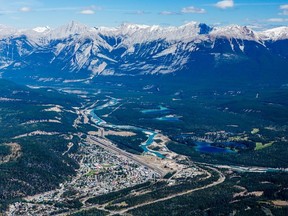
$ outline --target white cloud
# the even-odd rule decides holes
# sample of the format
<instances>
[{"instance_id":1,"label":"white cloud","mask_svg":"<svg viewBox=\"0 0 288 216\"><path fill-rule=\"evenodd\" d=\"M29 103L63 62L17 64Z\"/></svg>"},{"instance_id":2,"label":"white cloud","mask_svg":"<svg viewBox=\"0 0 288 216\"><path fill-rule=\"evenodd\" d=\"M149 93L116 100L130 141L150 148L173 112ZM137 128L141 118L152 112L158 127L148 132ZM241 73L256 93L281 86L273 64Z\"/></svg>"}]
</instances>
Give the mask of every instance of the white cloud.
<instances>
[{"instance_id":1,"label":"white cloud","mask_svg":"<svg viewBox=\"0 0 288 216\"><path fill-rule=\"evenodd\" d=\"M266 21L268 22L279 22L277 23L282 22L287 22L288 20L288 19L280 18L271 18Z\"/></svg>"},{"instance_id":2,"label":"white cloud","mask_svg":"<svg viewBox=\"0 0 288 216\"><path fill-rule=\"evenodd\" d=\"M184 7L180 12L168 11L163 11L158 14L163 15L176 15L191 14L201 14L206 13L206 10L201 8L197 8L193 6L188 6L190 7Z\"/></svg>"},{"instance_id":3,"label":"white cloud","mask_svg":"<svg viewBox=\"0 0 288 216\"><path fill-rule=\"evenodd\" d=\"M233 8L234 6L234 1L232 0L223 0L218 2L214 5L217 7L221 9Z\"/></svg>"},{"instance_id":4,"label":"white cloud","mask_svg":"<svg viewBox=\"0 0 288 216\"><path fill-rule=\"evenodd\" d=\"M41 8L35 9L32 11L41 12L54 12L69 11L76 11L81 10L81 8L73 7L60 7L58 8Z\"/></svg>"},{"instance_id":5,"label":"white cloud","mask_svg":"<svg viewBox=\"0 0 288 216\"><path fill-rule=\"evenodd\" d=\"M282 5L280 6L280 10L281 10L283 11L279 14L282 15L288 15L288 4L284 5Z\"/></svg>"},{"instance_id":6,"label":"white cloud","mask_svg":"<svg viewBox=\"0 0 288 216\"><path fill-rule=\"evenodd\" d=\"M92 15L95 14L95 11L90 9L88 9L80 11L80 14L88 15Z\"/></svg>"},{"instance_id":7,"label":"white cloud","mask_svg":"<svg viewBox=\"0 0 288 216\"><path fill-rule=\"evenodd\" d=\"M133 14L140 15L147 14L145 11L138 10L133 12L131 13Z\"/></svg>"},{"instance_id":8,"label":"white cloud","mask_svg":"<svg viewBox=\"0 0 288 216\"><path fill-rule=\"evenodd\" d=\"M259 24L253 24L251 25L247 25L248 28L255 30L263 30L264 26L263 28L263 25Z\"/></svg>"},{"instance_id":9,"label":"white cloud","mask_svg":"<svg viewBox=\"0 0 288 216\"><path fill-rule=\"evenodd\" d=\"M143 15L151 13L150 12L139 10L135 10L137 11L132 11L126 12L126 14L137 15Z\"/></svg>"},{"instance_id":10,"label":"white cloud","mask_svg":"<svg viewBox=\"0 0 288 216\"><path fill-rule=\"evenodd\" d=\"M23 7L18 10L21 12L30 12L32 9L29 7Z\"/></svg>"},{"instance_id":11,"label":"white cloud","mask_svg":"<svg viewBox=\"0 0 288 216\"><path fill-rule=\"evenodd\" d=\"M186 7L181 10L181 13L187 14L188 13L197 13L199 14L206 13L205 9L199 8L193 7L195 6L189 6L191 7Z\"/></svg>"},{"instance_id":12,"label":"white cloud","mask_svg":"<svg viewBox=\"0 0 288 216\"><path fill-rule=\"evenodd\" d=\"M284 5L282 5L281 4L280 9L284 10L288 10L288 4Z\"/></svg>"},{"instance_id":13,"label":"white cloud","mask_svg":"<svg viewBox=\"0 0 288 216\"><path fill-rule=\"evenodd\" d=\"M159 13L162 15L174 15L178 14L178 13L170 11L163 11Z\"/></svg>"}]
</instances>

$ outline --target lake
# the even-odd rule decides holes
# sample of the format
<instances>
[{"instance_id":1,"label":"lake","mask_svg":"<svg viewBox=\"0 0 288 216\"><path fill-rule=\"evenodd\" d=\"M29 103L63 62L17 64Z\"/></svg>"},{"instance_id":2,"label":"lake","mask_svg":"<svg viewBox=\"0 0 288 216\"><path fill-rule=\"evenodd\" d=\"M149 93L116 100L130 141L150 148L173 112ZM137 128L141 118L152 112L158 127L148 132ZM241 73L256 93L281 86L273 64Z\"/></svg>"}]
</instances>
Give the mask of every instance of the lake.
<instances>
[{"instance_id":1,"label":"lake","mask_svg":"<svg viewBox=\"0 0 288 216\"><path fill-rule=\"evenodd\" d=\"M196 151L203 153L236 153L236 152L230 149L224 148L213 146L212 147L211 143L203 142L195 142L196 146L194 147Z\"/></svg>"},{"instance_id":2,"label":"lake","mask_svg":"<svg viewBox=\"0 0 288 216\"><path fill-rule=\"evenodd\" d=\"M154 114L152 115L159 114L163 114L171 112L169 111L171 110L167 108L162 106L158 106L160 107L157 109L147 109L140 111L144 114Z\"/></svg>"},{"instance_id":3,"label":"lake","mask_svg":"<svg viewBox=\"0 0 288 216\"><path fill-rule=\"evenodd\" d=\"M156 118L156 120L162 121L173 122L177 122L181 121L180 118L180 116L174 115L166 115L168 116L160 117Z\"/></svg>"}]
</instances>

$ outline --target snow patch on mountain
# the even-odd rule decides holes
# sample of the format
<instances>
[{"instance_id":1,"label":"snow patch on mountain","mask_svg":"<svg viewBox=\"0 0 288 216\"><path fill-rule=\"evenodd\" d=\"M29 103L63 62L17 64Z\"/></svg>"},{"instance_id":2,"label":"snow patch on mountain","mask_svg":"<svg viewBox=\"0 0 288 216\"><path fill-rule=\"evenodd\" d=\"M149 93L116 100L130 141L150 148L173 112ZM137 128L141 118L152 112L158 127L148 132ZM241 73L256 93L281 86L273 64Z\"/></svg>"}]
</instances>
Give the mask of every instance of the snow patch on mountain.
<instances>
[{"instance_id":1,"label":"snow patch on mountain","mask_svg":"<svg viewBox=\"0 0 288 216\"><path fill-rule=\"evenodd\" d=\"M104 55L100 53L96 55L100 58L102 58L112 62L117 63L117 61Z\"/></svg>"},{"instance_id":2,"label":"snow patch on mountain","mask_svg":"<svg viewBox=\"0 0 288 216\"><path fill-rule=\"evenodd\" d=\"M146 25L124 24L116 28L98 27L92 28L74 21L66 25L61 26L55 29L47 27L39 27L28 30L18 30L6 26L0 25L0 70L10 67L14 69L20 68L24 68L28 65L51 65L67 74L87 73L86 79L92 78L98 75L121 75L125 73L130 75L141 74L160 74L172 73L181 70L197 60L197 56L208 53L211 56L218 62L229 61L238 61L240 56L245 56L250 47L246 46L253 46L263 48L270 52L265 46L274 41L288 39L288 27L281 27L261 32L257 32L245 26L232 25L221 27L211 27L202 23L191 22L178 27L171 26L163 27L156 25L150 26Z\"/></svg>"},{"instance_id":3,"label":"snow patch on mountain","mask_svg":"<svg viewBox=\"0 0 288 216\"><path fill-rule=\"evenodd\" d=\"M280 27L276 28L270 29L260 33L260 35L261 35L263 39L268 40L274 40L272 41L281 40L288 39L288 27Z\"/></svg>"},{"instance_id":4,"label":"snow patch on mountain","mask_svg":"<svg viewBox=\"0 0 288 216\"><path fill-rule=\"evenodd\" d=\"M177 44L175 44L170 47L166 49L154 56L153 57L153 58L157 58L162 56L166 56L170 54L173 55L175 55L177 50Z\"/></svg>"},{"instance_id":5,"label":"snow patch on mountain","mask_svg":"<svg viewBox=\"0 0 288 216\"><path fill-rule=\"evenodd\" d=\"M51 39L61 39L66 38L70 36L76 35L85 36L92 35L96 32L95 28L91 28L78 22L73 21L69 23L69 24L61 26L57 28L52 30L50 35Z\"/></svg>"},{"instance_id":6,"label":"snow patch on mountain","mask_svg":"<svg viewBox=\"0 0 288 216\"><path fill-rule=\"evenodd\" d=\"M245 26L234 25L230 25L230 26L221 27L217 27L212 30L210 34L211 37L220 38L222 37L230 39L235 38L233 39L251 40L255 40L255 41L259 40L257 33L256 33L251 29Z\"/></svg>"},{"instance_id":7,"label":"snow patch on mountain","mask_svg":"<svg viewBox=\"0 0 288 216\"><path fill-rule=\"evenodd\" d=\"M2 39L6 37L10 37L17 33L18 31L19 30L3 25L0 24L0 39Z\"/></svg>"},{"instance_id":8,"label":"snow patch on mountain","mask_svg":"<svg viewBox=\"0 0 288 216\"><path fill-rule=\"evenodd\" d=\"M44 27L37 27L32 30L39 33L42 33L50 31L52 29L48 26Z\"/></svg>"}]
</instances>

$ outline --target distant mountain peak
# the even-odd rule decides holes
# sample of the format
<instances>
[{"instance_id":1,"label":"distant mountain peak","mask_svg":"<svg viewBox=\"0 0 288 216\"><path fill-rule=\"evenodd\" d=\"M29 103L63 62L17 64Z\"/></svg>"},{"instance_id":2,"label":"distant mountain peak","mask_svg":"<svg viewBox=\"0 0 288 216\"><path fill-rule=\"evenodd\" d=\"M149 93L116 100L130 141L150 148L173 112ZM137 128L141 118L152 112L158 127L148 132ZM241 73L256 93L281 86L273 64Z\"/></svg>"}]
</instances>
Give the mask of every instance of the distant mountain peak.
<instances>
[{"instance_id":1,"label":"distant mountain peak","mask_svg":"<svg viewBox=\"0 0 288 216\"><path fill-rule=\"evenodd\" d=\"M214 27L210 34L216 37L220 37L233 38L249 40L258 40L258 37L256 32L246 26L234 25L227 25L229 26L219 27Z\"/></svg>"},{"instance_id":2,"label":"distant mountain peak","mask_svg":"<svg viewBox=\"0 0 288 216\"><path fill-rule=\"evenodd\" d=\"M56 38L60 38L67 37L71 35L80 34L86 34L90 32L94 28L91 28L81 23L75 21L71 21L71 22L65 25L63 25L57 28L52 31L52 37Z\"/></svg>"},{"instance_id":3,"label":"distant mountain peak","mask_svg":"<svg viewBox=\"0 0 288 216\"><path fill-rule=\"evenodd\" d=\"M282 26L284 27L279 27L267 30L263 32L262 31L262 35L268 39L273 40L280 40L287 39L288 37L288 26Z\"/></svg>"},{"instance_id":4,"label":"distant mountain peak","mask_svg":"<svg viewBox=\"0 0 288 216\"><path fill-rule=\"evenodd\" d=\"M120 27L120 28L125 29L125 28L130 29L146 29L150 27L149 25L144 25L129 23L123 23Z\"/></svg>"},{"instance_id":5,"label":"distant mountain peak","mask_svg":"<svg viewBox=\"0 0 288 216\"><path fill-rule=\"evenodd\" d=\"M181 26L184 27L194 27L198 25L199 23L195 21L192 21L188 22Z\"/></svg>"},{"instance_id":6,"label":"distant mountain peak","mask_svg":"<svg viewBox=\"0 0 288 216\"><path fill-rule=\"evenodd\" d=\"M14 28L4 25L0 24L0 37L4 37L13 35L13 34L17 33L18 30Z\"/></svg>"},{"instance_id":7,"label":"distant mountain peak","mask_svg":"<svg viewBox=\"0 0 288 216\"><path fill-rule=\"evenodd\" d=\"M48 32L52 29L48 26L44 26L46 27L39 27L33 28L33 31L40 33Z\"/></svg>"},{"instance_id":8,"label":"distant mountain peak","mask_svg":"<svg viewBox=\"0 0 288 216\"><path fill-rule=\"evenodd\" d=\"M0 25L0 70L19 70L30 71L32 67L46 68L49 72L58 70L66 76L82 74L81 77L92 79L96 75L149 74L166 74L197 67L206 67L206 63L212 68L217 67L222 64L244 61L248 59L257 63L258 55L266 55L267 59L273 56L278 59L281 65L288 57L285 47L288 40L276 43L280 40L288 39L288 27L282 27L260 32L254 31L246 26L232 25L220 27L211 27L203 23L192 22L177 27L173 26L143 25L125 23L117 27L110 28L106 27L92 28L78 22L73 21L67 24L54 29L47 27L39 27L28 30L18 30Z\"/></svg>"},{"instance_id":9,"label":"distant mountain peak","mask_svg":"<svg viewBox=\"0 0 288 216\"><path fill-rule=\"evenodd\" d=\"M52 39L59 39L71 36L72 35L80 35L85 37L102 34L114 37L117 35L132 37L131 40L141 41L146 40L164 39L169 41L182 40L189 40L208 35L212 38L232 38L257 41L268 40L288 39L288 27L280 27L260 32L255 31L246 26L234 25L211 27L204 23L200 23L193 21L177 27L175 26L171 26L165 27L157 25L145 25L130 23L124 23L118 27L106 27L92 28L76 21L70 21L72 22L54 29L47 26L45 27L37 27L30 30L19 30L0 24L0 37L6 37L10 35L25 35L26 33L31 37L35 39L48 35ZM32 34L36 32L36 36Z\"/></svg>"},{"instance_id":10,"label":"distant mountain peak","mask_svg":"<svg viewBox=\"0 0 288 216\"><path fill-rule=\"evenodd\" d=\"M213 29L213 27L211 27L204 23L200 23L198 24L199 28L199 34L209 34Z\"/></svg>"}]
</instances>

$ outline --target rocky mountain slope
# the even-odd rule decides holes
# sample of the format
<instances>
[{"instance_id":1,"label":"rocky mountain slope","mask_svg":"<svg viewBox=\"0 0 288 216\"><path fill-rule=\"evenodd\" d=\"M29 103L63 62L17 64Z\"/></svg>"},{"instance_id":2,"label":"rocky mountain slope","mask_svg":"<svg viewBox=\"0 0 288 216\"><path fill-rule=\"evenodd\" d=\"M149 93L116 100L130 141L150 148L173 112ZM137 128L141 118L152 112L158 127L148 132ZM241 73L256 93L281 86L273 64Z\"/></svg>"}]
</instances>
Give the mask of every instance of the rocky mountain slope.
<instances>
[{"instance_id":1,"label":"rocky mountain slope","mask_svg":"<svg viewBox=\"0 0 288 216\"><path fill-rule=\"evenodd\" d=\"M125 24L117 28L96 27L91 28L76 22L73 22L55 29L47 27L38 27L31 30L22 30L14 29L0 25L0 73L4 78L17 77L26 78L43 81L59 80L76 81L91 79L99 75L118 75L173 74L183 72L191 74L198 73L221 71L221 74L231 71L247 74L254 73L258 74L271 72L268 77L274 74L286 75L285 67L288 66L288 27L280 27L260 32L256 32L246 27L234 25L222 27L211 27L205 24L192 22L179 27L167 27ZM239 63L243 64L239 72Z\"/></svg>"}]
</instances>

